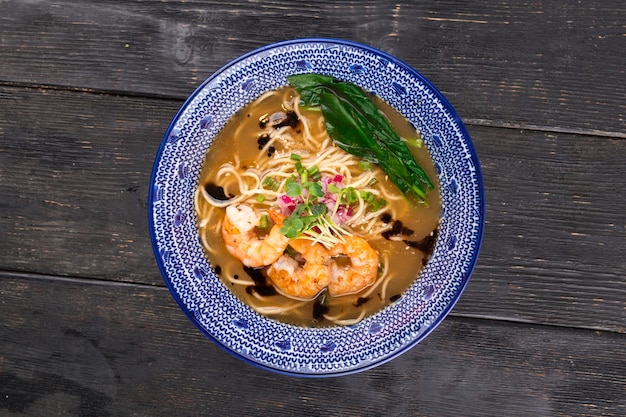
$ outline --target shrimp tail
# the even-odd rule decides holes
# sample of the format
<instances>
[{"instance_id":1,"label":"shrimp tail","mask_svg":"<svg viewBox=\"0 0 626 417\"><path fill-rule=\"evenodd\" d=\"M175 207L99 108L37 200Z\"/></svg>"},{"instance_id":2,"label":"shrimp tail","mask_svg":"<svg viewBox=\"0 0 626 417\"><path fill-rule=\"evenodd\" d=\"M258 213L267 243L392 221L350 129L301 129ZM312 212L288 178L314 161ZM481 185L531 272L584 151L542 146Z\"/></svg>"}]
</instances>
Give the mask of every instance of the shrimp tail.
<instances>
[{"instance_id":1,"label":"shrimp tail","mask_svg":"<svg viewBox=\"0 0 626 417\"><path fill-rule=\"evenodd\" d=\"M277 211L273 210L269 209L271 210L268 210L268 214L273 222L278 226L282 226L284 219L285 221L286 216L283 214Z\"/></svg>"}]
</instances>

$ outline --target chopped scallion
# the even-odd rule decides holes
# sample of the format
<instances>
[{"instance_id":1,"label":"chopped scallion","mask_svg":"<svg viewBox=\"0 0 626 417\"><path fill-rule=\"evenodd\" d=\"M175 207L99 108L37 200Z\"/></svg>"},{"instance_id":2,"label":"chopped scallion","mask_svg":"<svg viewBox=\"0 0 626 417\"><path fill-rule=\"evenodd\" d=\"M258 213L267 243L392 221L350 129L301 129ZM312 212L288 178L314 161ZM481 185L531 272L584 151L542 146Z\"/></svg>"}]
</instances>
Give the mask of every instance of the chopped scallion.
<instances>
[{"instance_id":1,"label":"chopped scallion","mask_svg":"<svg viewBox=\"0 0 626 417\"><path fill-rule=\"evenodd\" d=\"M321 179L321 174L318 166L314 165L312 165L312 166L308 168L308 173L311 178L315 180L317 180Z\"/></svg>"},{"instance_id":2,"label":"chopped scallion","mask_svg":"<svg viewBox=\"0 0 626 417\"><path fill-rule=\"evenodd\" d=\"M277 191L279 187L279 183L274 179L270 177L265 177L262 182L262 186L266 189L270 189L274 191Z\"/></svg>"},{"instance_id":3,"label":"chopped scallion","mask_svg":"<svg viewBox=\"0 0 626 417\"><path fill-rule=\"evenodd\" d=\"M268 227L268 216L265 214L263 214L260 219L259 225L258 227L262 229L264 229Z\"/></svg>"}]
</instances>

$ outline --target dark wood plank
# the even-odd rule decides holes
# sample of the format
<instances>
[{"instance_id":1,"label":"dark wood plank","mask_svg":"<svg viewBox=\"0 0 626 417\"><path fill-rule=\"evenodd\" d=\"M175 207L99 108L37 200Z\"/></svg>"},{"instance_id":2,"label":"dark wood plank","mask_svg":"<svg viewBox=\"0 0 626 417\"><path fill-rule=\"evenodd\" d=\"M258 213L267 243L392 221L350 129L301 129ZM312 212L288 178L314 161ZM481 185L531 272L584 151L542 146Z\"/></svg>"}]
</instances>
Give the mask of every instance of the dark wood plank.
<instances>
[{"instance_id":1,"label":"dark wood plank","mask_svg":"<svg viewBox=\"0 0 626 417\"><path fill-rule=\"evenodd\" d=\"M135 99L95 94L62 92L32 89L6 89L0 103L0 221L3 236L0 245L0 268L62 275L94 277L163 285L152 254L147 223L147 197L152 164L161 140L180 103L163 100Z\"/></svg>"},{"instance_id":2,"label":"dark wood plank","mask_svg":"<svg viewBox=\"0 0 626 417\"><path fill-rule=\"evenodd\" d=\"M146 1L129 3L90 1L23 2L10 0L4 2L0 23L2 38L0 45L0 82L6 84L38 84L184 98L206 77L233 58L256 47L284 39L318 36L343 38L366 43L394 54L419 70L445 93L463 117L475 124L547 127L561 131L585 131L621 137L625 135L624 73L626 42L623 32L626 10L622 0L582 2L455 1L391 3L383 0L349 1L316 1L270 0L263 2L208 2Z\"/></svg>"},{"instance_id":3,"label":"dark wood plank","mask_svg":"<svg viewBox=\"0 0 626 417\"><path fill-rule=\"evenodd\" d=\"M618 173L622 171L626 146L623 140L530 131L507 132L503 130L471 128L471 132L482 163L487 200L486 227L483 248L474 277L456 309L455 313L566 325L587 326L593 322L591 328L626 332L626 260L623 255L626 236L626 184Z\"/></svg>"},{"instance_id":4,"label":"dark wood plank","mask_svg":"<svg viewBox=\"0 0 626 417\"><path fill-rule=\"evenodd\" d=\"M458 416L514 415L519 416L620 416L626 414L626 350L626 334L566 329L450 317L421 344L391 362L361 374L324 380L313 380L280 376L254 367L232 357L203 337L178 309L166 290L162 288L0 274L0 314L3 318L0 330L0 415L11 416L62 415L67 416L92 415L104 416L135 415L247 415Z\"/></svg>"},{"instance_id":5,"label":"dark wood plank","mask_svg":"<svg viewBox=\"0 0 626 417\"><path fill-rule=\"evenodd\" d=\"M624 69L626 7L624 1L558 2L465 2L305 1L269 0L264 2L143 0L134 2L65 0L44 2L0 1L0 345L0 416L236 415L621 416L626 414L626 266L622 253L626 235L626 182L621 180L626 144ZM210 342L186 319L164 287L152 255L147 226L147 192L152 161L167 126L183 100L208 75L239 54L273 41L306 36L331 36L367 43L396 55L418 69L446 94L470 127L483 167L487 197L485 242L475 275L452 315L421 344L394 361L361 374L327 380L306 380L275 375L237 360Z\"/></svg>"},{"instance_id":6,"label":"dark wood plank","mask_svg":"<svg viewBox=\"0 0 626 417\"><path fill-rule=\"evenodd\" d=\"M152 254L147 223L147 190L153 159L167 125L181 103L172 101L33 89L5 88L0 105L0 226L0 270L9 270L163 285ZM622 171L626 141L578 135L473 127L471 131L483 166L487 199L487 221L484 245L475 275L454 314L556 324L626 332L626 266L622 251L626 235L626 184L614 174Z\"/></svg>"}]
</instances>

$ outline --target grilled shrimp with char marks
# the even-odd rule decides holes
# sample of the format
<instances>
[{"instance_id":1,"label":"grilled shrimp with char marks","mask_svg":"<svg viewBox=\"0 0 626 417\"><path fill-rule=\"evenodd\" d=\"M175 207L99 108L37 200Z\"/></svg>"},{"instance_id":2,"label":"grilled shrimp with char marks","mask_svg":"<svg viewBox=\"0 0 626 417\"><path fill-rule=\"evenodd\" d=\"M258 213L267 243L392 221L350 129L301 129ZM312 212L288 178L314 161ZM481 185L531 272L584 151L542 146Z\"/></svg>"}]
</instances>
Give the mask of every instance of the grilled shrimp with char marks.
<instances>
[{"instance_id":1,"label":"grilled shrimp with char marks","mask_svg":"<svg viewBox=\"0 0 626 417\"><path fill-rule=\"evenodd\" d=\"M257 234L255 228L260 225L261 215L251 207L244 204L235 204L227 207L222 226L222 235L228 251L245 265L252 268L267 266L277 261L282 255L291 240L279 232L285 216L269 209L268 214L275 223L266 237L263 239Z\"/></svg>"},{"instance_id":2,"label":"grilled shrimp with char marks","mask_svg":"<svg viewBox=\"0 0 626 417\"><path fill-rule=\"evenodd\" d=\"M278 290L285 295L301 299L312 299L330 284L330 271L329 267L330 255L328 250L321 243L315 243L305 239L297 239L289 243L291 247L302 255L305 263L301 265L298 261L289 255L285 254L269 267L267 274L270 278Z\"/></svg>"},{"instance_id":3,"label":"grilled shrimp with char marks","mask_svg":"<svg viewBox=\"0 0 626 417\"><path fill-rule=\"evenodd\" d=\"M336 260L331 263L330 270L331 279L328 289L331 296L339 296L356 293L373 284L378 276L379 260L377 251L364 239L356 236L346 236L345 241L331 248L329 252L332 257L345 256L350 260L346 265L340 265Z\"/></svg>"}]
</instances>

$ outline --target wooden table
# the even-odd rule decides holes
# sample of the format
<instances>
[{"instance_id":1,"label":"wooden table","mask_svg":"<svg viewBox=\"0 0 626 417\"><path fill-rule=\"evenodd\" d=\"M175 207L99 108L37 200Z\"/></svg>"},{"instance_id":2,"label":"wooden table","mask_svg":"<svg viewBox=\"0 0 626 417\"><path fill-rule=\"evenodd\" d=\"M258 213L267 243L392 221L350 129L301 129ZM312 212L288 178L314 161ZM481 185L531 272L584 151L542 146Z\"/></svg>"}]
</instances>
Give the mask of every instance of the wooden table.
<instances>
[{"instance_id":1,"label":"wooden table","mask_svg":"<svg viewBox=\"0 0 626 417\"><path fill-rule=\"evenodd\" d=\"M192 416L202 415L447 416L626 416L626 123L626 4L623 0L522 2L512 1L389 2L380 0L304 2L291 0L186 2L172 1L2 1L0 5L0 416ZM313 36L342 38L372 45L402 59L424 74L448 97L466 123L482 162L487 200L485 239L479 262L469 286L450 316L423 342L399 358L367 372L340 378L313 380L276 375L236 359L206 339L181 312L163 283L151 249L147 219L148 186L153 160L167 126L186 97L214 71L242 53L274 41Z\"/></svg>"}]
</instances>

